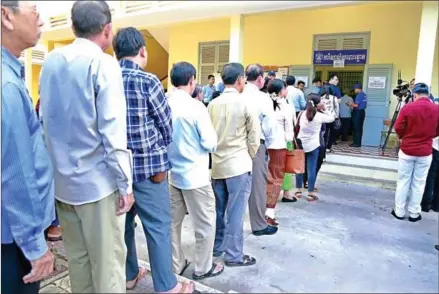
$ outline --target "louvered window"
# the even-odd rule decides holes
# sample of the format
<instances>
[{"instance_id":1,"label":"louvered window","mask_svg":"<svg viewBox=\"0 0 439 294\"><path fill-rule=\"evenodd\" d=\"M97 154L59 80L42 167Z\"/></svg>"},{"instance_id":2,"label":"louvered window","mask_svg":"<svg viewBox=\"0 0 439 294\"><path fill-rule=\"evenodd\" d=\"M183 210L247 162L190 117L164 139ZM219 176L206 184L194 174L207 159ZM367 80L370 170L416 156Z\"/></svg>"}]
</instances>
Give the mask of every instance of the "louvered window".
<instances>
[{"instance_id":1,"label":"louvered window","mask_svg":"<svg viewBox=\"0 0 439 294\"><path fill-rule=\"evenodd\" d=\"M341 35L319 36L315 36L315 50L347 50L364 49L368 49L369 39L369 34L357 34L353 35L350 34L346 35Z\"/></svg>"},{"instance_id":2,"label":"louvered window","mask_svg":"<svg viewBox=\"0 0 439 294\"><path fill-rule=\"evenodd\" d=\"M199 64L198 75L197 79L198 83L203 85L207 83L209 75L221 72L222 68L229 62L229 50L230 46L228 41L224 42L206 43L200 43L199 48Z\"/></svg>"}]
</instances>

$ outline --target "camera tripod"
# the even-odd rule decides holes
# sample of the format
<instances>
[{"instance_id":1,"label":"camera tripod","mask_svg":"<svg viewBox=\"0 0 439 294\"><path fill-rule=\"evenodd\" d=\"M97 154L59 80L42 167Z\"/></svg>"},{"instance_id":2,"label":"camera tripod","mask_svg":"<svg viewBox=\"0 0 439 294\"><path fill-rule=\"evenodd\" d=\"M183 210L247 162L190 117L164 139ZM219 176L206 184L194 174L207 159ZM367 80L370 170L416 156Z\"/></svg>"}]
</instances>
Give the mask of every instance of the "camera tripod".
<instances>
[{"instance_id":1,"label":"camera tripod","mask_svg":"<svg viewBox=\"0 0 439 294\"><path fill-rule=\"evenodd\" d=\"M382 155L384 155L386 146L388 142L389 138L391 134L397 118L399 114L400 110L402 106L402 98L398 98L398 103L396 107L392 118L391 123L387 132L387 134L384 142L381 148L382 150Z\"/></svg>"}]
</instances>

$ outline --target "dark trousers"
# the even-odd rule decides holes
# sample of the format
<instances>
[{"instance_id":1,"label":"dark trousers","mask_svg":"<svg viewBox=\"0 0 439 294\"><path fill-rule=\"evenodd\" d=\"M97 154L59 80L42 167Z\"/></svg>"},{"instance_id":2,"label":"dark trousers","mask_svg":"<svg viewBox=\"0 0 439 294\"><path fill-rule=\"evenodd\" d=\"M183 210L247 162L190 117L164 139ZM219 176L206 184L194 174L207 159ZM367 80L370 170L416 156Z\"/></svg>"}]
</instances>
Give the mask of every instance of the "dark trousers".
<instances>
[{"instance_id":1,"label":"dark trousers","mask_svg":"<svg viewBox=\"0 0 439 294\"><path fill-rule=\"evenodd\" d=\"M326 131L324 135L324 139L325 143L327 149L331 149L333 144L336 140L336 136L337 136L336 132L334 129L334 123L327 123L326 126Z\"/></svg>"},{"instance_id":2,"label":"dark trousers","mask_svg":"<svg viewBox=\"0 0 439 294\"><path fill-rule=\"evenodd\" d=\"M439 151L438 151L434 149L433 148L432 161L427 178L421 206L428 209L432 206L436 208L437 210L438 206L438 200L437 189L435 189L436 183L437 172L439 168Z\"/></svg>"},{"instance_id":3,"label":"dark trousers","mask_svg":"<svg viewBox=\"0 0 439 294\"><path fill-rule=\"evenodd\" d=\"M29 261L25 257L19 247L14 243L10 244L1 244L1 293L7 294L31 294L39 292L40 282L28 284L24 284L23 279L24 276L30 273L32 267Z\"/></svg>"},{"instance_id":4,"label":"dark trousers","mask_svg":"<svg viewBox=\"0 0 439 294\"><path fill-rule=\"evenodd\" d=\"M363 108L362 110L354 109L352 116L354 128L354 145L362 146L361 145L362 141L363 129L364 122L366 114L365 110Z\"/></svg>"},{"instance_id":5,"label":"dark trousers","mask_svg":"<svg viewBox=\"0 0 439 294\"><path fill-rule=\"evenodd\" d=\"M348 118L340 118L342 124L341 131L341 140L344 141L348 141L348 137L350 128L352 122L350 117Z\"/></svg>"}]
</instances>

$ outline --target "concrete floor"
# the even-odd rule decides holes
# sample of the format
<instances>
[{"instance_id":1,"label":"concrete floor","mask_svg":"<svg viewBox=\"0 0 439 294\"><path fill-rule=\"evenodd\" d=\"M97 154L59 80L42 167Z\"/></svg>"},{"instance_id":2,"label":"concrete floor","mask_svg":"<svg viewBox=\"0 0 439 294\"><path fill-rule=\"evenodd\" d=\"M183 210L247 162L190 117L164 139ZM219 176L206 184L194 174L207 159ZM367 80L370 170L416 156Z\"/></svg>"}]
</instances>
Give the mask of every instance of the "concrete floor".
<instances>
[{"instance_id":1,"label":"concrete floor","mask_svg":"<svg viewBox=\"0 0 439 294\"><path fill-rule=\"evenodd\" d=\"M276 216L280 224L278 233L273 236L256 237L250 234L250 227L247 215L245 226L245 252L257 258L257 265L245 268L226 268L225 272L220 276L202 281L206 285L225 292L232 290L239 292L255 293L306 292L320 293L327 292L343 292L358 293L363 292L438 293L438 259L439 253L433 246L438 243L438 214L434 212L424 213L422 221L414 223L394 219L390 214L393 204L393 192L385 189L321 181L320 186L320 200L312 204L303 200L290 204L279 203ZM190 216L185 218L183 240L188 259L193 260L194 252L194 239ZM137 231L138 257L147 261L146 244L142 229L138 226ZM184 275L190 277L193 267L191 266Z\"/></svg>"}]
</instances>

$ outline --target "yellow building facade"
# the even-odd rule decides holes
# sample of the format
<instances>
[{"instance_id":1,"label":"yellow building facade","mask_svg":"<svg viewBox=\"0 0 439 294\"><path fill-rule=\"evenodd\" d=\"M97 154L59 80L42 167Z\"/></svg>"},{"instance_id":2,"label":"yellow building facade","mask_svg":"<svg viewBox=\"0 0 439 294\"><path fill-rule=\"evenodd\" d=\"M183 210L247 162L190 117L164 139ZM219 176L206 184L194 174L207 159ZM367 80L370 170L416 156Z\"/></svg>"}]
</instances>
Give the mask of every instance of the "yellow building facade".
<instances>
[{"instance_id":1,"label":"yellow building facade","mask_svg":"<svg viewBox=\"0 0 439 294\"><path fill-rule=\"evenodd\" d=\"M401 70L403 80L408 81L416 76L430 84L434 96L439 97L439 79L438 70L439 58L437 42L439 38L437 19L438 6L437 2L417 1L400 2L384 1L362 2L351 1L347 3L330 6L316 6L297 9L241 14L231 13L217 17L198 16L202 20L197 20L150 25L145 17L144 23L141 18L119 17L114 22L115 28L134 26L144 31L147 37L148 61L147 70L156 74L162 80L165 88L172 87L166 78L173 64L179 61L191 62L198 70L198 83L203 84L207 83L207 74L217 74L224 64L230 61L238 61L244 64L258 63L268 68L286 68L289 74L307 78L308 85L316 75L325 80L332 71L341 75L341 82L351 86L354 80L363 83L366 92L369 96L368 117L365 124L375 125L364 135L373 137L374 144L380 140L383 120L392 116L398 100L392 94L392 89L396 87L397 73ZM367 56L364 64L337 66L315 64L314 51L359 49L367 50ZM72 35L66 40L50 40L47 34L43 34L43 42L48 47L48 51L71 42ZM41 66L36 66L32 71L32 98L37 99L38 80L36 77ZM369 79L378 77L384 82L381 89L367 89ZM149 35L148 30L153 31L158 27L163 27L166 33L159 38ZM166 47L161 41L166 38Z\"/></svg>"}]
</instances>

